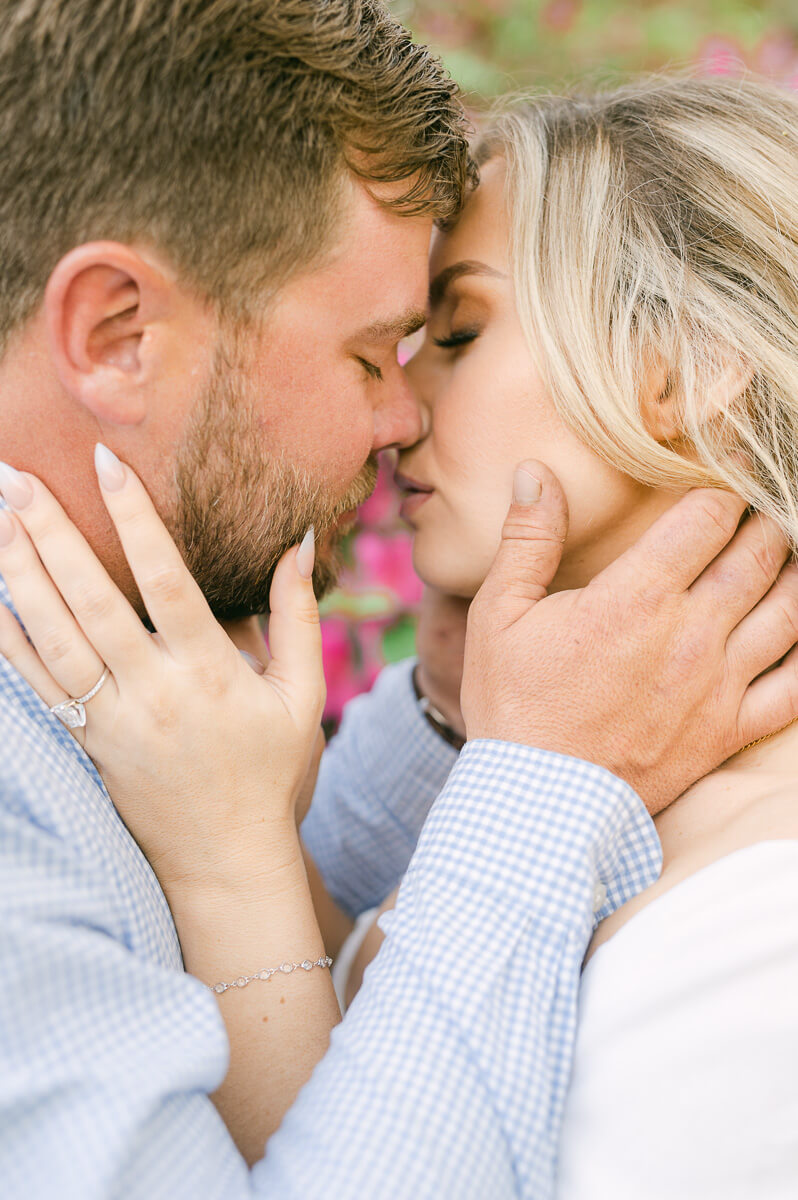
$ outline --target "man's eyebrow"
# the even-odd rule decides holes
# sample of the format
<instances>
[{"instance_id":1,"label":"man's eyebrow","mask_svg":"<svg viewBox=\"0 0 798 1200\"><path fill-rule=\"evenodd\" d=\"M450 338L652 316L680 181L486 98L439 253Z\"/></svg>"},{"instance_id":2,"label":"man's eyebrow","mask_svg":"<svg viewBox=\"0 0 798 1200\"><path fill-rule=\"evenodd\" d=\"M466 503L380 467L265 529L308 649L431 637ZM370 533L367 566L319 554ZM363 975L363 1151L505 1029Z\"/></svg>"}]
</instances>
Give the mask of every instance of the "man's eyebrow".
<instances>
[{"instance_id":1,"label":"man's eyebrow","mask_svg":"<svg viewBox=\"0 0 798 1200\"><path fill-rule=\"evenodd\" d=\"M507 278L504 274L484 263L474 260L464 260L451 265L440 272L431 282L429 292L429 306L434 307L441 302L450 284L464 275L477 275L503 279Z\"/></svg>"},{"instance_id":2,"label":"man's eyebrow","mask_svg":"<svg viewBox=\"0 0 798 1200\"><path fill-rule=\"evenodd\" d=\"M357 341L365 341L373 343L396 342L408 337L419 330L426 322L426 314L420 310L410 310L399 317L376 321L364 329L357 337Z\"/></svg>"}]
</instances>

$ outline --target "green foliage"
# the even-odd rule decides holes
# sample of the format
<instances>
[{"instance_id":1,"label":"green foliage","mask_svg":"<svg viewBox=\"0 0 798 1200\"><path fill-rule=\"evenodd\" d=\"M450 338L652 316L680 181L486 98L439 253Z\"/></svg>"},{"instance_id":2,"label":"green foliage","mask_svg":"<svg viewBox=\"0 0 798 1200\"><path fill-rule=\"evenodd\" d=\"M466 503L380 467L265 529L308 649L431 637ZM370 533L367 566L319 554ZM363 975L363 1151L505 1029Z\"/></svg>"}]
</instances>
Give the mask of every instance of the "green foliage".
<instances>
[{"instance_id":1,"label":"green foliage","mask_svg":"<svg viewBox=\"0 0 798 1200\"><path fill-rule=\"evenodd\" d=\"M561 87L585 77L610 81L643 71L696 64L705 69L729 69L738 64L790 82L798 82L798 5L792 0L612 0L407 0L392 7L420 38L435 47L474 105L508 90L530 86Z\"/></svg>"},{"instance_id":2,"label":"green foliage","mask_svg":"<svg viewBox=\"0 0 798 1200\"><path fill-rule=\"evenodd\" d=\"M382 647L384 658L387 663L397 662L415 655L415 629L416 623L414 617L409 614L403 614L397 622L384 633Z\"/></svg>"}]
</instances>

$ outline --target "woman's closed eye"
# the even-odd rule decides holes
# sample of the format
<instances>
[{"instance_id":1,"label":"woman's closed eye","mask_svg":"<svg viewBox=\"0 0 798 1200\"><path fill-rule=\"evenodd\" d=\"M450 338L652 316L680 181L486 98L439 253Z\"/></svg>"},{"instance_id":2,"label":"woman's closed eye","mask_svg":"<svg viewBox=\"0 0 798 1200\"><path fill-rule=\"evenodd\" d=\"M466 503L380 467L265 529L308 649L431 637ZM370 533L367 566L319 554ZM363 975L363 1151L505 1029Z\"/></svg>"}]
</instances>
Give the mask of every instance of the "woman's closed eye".
<instances>
[{"instance_id":1,"label":"woman's closed eye","mask_svg":"<svg viewBox=\"0 0 798 1200\"><path fill-rule=\"evenodd\" d=\"M479 335L481 331L473 327L466 327L456 330L452 330L450 334L445 337L432 339L435 345L440 348L449 349L456 348L467 344L475 340Z\"/></svg>"}]
</instances>

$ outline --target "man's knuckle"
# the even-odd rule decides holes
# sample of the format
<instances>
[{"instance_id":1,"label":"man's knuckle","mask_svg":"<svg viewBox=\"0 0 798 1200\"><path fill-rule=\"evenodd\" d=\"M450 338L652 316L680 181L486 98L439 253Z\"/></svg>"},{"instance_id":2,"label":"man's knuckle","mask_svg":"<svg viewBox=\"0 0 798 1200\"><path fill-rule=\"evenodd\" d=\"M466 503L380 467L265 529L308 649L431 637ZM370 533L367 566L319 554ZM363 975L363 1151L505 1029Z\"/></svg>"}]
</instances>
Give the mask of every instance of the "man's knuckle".
<instances>
[{"instance_id":1,"label":"man's knuckle","mask_svg":"<svg viewBox=\"0 0 798 1200\"><path fill-rule=\"evenodd\" d=\"M705 667L709 655L713 647L712 640L707 630L701 626L684 632L678 641L673 656L675 664L680 668L682 673L692 677L701 668Z\"/></svg>"},{"instance_id":2,"label":"man's knuckle","mask_svg":"<svg viewBox=\"0 0 798 1200\"><path fill-rule=\"evenodd\" d=\"M755 543L750 549L750 563L752 572L756 573L765 581L772 580L783 560L784 555L773 537L764 542Z\"/></svg>"},{"instance_id":3,"label":"man's knuckle","mask_svg":"<svg viewBox=\"0 0 798 1200\"><path fill-rule=\"evenodd\" d=\"M778 617L786 633L794 642L798 641L798 596L782 595L778 598Z\"/></svg>"},{"instance_id":4,"label":"man's knuckle","mask_svg":"<svg viewBox=\"0 0 798 1200\"><path fill-rule=\"evenodd\" d=\"M503 537L505 541L514 542L521 542L531 546L551 547L559 549L563 546L565 539L564 532L560 529L528 519L521 520L516 518L509 517L504 524Z\"/></svg>"},{"instance_id":5,"label":"man's knuckle","mask_svg":"<svg viewBox=\"0 0 798 1200\"><path fill-rule=\"evenodd\" d=\"M709 492L702 495L698 503L697 512L697 518L701 527L711 534L719 532L723 535L726 541L730 540L737 528L739 521L739 516L735 509L730 505L729 498L718 492Z\"/></svg>"}]
</instances>

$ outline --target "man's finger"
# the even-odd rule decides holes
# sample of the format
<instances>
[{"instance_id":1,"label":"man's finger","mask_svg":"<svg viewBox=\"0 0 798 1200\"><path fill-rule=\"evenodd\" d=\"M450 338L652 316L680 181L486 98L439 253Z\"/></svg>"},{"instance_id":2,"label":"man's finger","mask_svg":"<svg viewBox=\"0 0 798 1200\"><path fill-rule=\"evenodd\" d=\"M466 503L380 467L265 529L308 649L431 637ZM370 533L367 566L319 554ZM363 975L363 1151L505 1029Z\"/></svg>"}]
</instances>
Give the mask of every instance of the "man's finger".
<instances>
[{"instance_id":1,"label":"man's finger","mask_svg":"<svg viewBox=\"0 0 798 1200\"><path fill-rule=\"evenodd\" d=\"M637 592L672 594L686 591L733 538L746 507L745 501L732 493L718 489L694 489L684 496L656 521L633 545L602 571L600 577L607 587L628 594L630 588Z\"/></svg>"},{"instance_id":2,"label":"man's finger","mask_svg":"<svg viewBox=\"0 0 798 1200\"><path fill-rule=\"evenodd\" d=\"M779 666L763 675L749 686L743 698L739 713L740 747L756 740L770 735L798 719L798 647L794 647Z\"/></svg>"},{"instance_id":3,"label":"man's finger","mask_svg":"<svg viewBox=\"0 0 798 1200\"><path fill-rule=\"evenodd\" d=\"M788 554L788 545L786 537L774 521L761 515L756 515L744 521L728 545L702 573L690 589L691 597L726 622L726 630L732 630L768 592L779 574Z\"/></svg>"},{"instance_id":4,"label":"man's finger","mask_svg":"<svg viewBox=\"0 0 798 1200\"><path fill-rule=\"evenodd\" d=\"M764 598L735 628L727 640L727 653L734 668L739 670L746 684L771 668L789 652L798 640L798 563L789 563L783 570Z\"/></svg>"},{"instance_id":5,"label":"man's finger","mask_svg":"<svg viewBox=\"0 0 798 1200\"><path fill-rule=\"evenodd\" d=\"M559 480L543 463L530 460L519 465L515 473L513 501L503 528L500 547L493 564L470 610L469 622L479 621L481 613L490 611L492 619L507 628L545 596L559 566L568 526L568 511L566 498Z\"/></svg>"}]
</instances>

